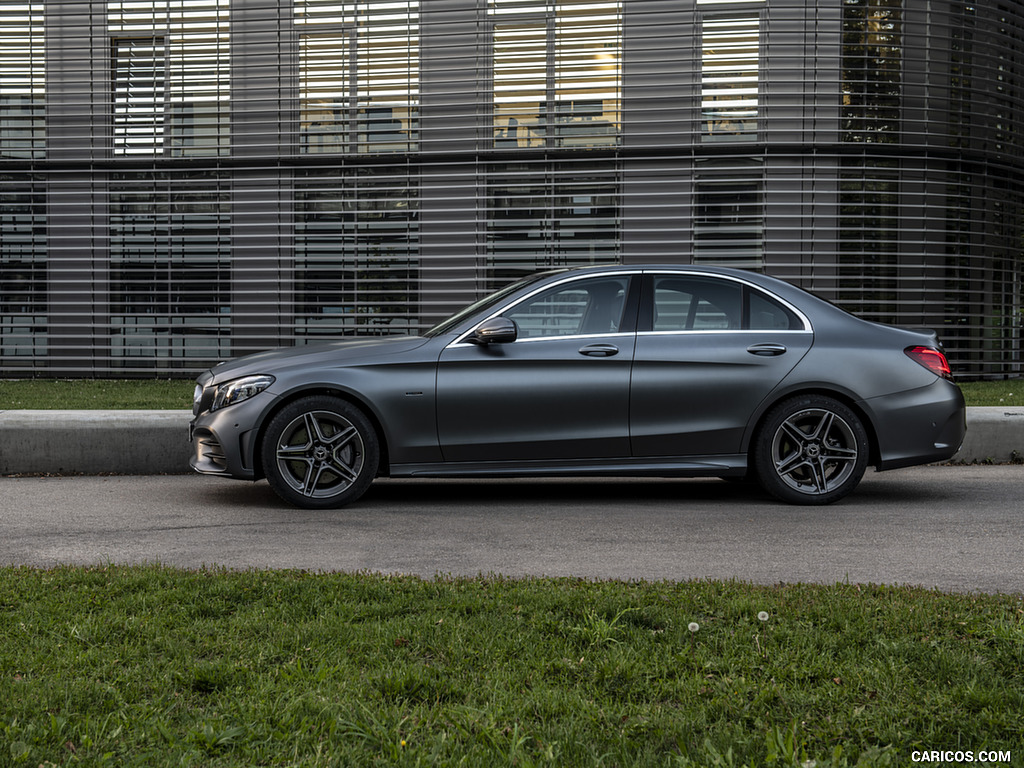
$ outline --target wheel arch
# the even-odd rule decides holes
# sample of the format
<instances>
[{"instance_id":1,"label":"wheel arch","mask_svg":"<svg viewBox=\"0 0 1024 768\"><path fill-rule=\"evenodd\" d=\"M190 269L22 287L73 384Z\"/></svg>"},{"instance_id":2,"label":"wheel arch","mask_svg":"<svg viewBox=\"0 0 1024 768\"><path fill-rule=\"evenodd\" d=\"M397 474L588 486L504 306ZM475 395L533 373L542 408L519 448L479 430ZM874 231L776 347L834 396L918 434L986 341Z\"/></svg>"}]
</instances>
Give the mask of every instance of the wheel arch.
<instances>
[{"instance_id":1,"label":"wheel arch","mask_svg":"<svg viewBox=\"0 0 1024 768\"><path fill-rule=\"evenodd\" d=\"M877 466L881 456L876 428L872 415L860 405L855 397L846 392L829 386L818 385L801 387L773 395L762 403L755 419L752 420L752 425L745 436L744 452L748 457L748 466L752 465L750 458L758 435L759 435L768 416L777 405L792 398L811 395L818 395L830 397L842 403L853 411L861 421L868 436L869 446L868 466Z\"/></svg>"},{"instance_id":2,"label":"wheel arch","mask_svg":"<svg viewBox=\"0 0 1024 768\"><path fill-rule=\"evenodd\" d=\"M293 403L306 397L317 396L330 396L346 402L360 410L370 422L376 432L380 453L379 464L377 472L378 476L388 476L390 469L387 437L380 417L367 401L350 391L327 384L305 387L289 392L274 402L262 416L252 443L252 461L256 479L263 478L262 445L266 431L276 415L282 410Z\"/></svg>"}]
</instances>

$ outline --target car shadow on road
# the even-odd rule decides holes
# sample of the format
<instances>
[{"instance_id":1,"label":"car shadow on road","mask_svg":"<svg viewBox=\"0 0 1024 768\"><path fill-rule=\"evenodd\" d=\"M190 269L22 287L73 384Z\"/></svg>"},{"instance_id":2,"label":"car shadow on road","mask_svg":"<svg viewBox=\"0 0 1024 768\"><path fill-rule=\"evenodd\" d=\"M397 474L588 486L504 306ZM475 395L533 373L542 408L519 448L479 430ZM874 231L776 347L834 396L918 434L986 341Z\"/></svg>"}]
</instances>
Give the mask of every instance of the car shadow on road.
<instances>
[{"instance_id":1,"label":"car shadow on road","mask_svg":"<svg viewBox=\"0 0 1024 768\"><path fill-rule=\"evenodd\" d=\"M463 479L378 479L351 509L386 508L395 511L413 507L434 506L450 507L463 505L484 506L547 504L578 504L593 505L615 503L634 505L641 503L689 502L777 504L754 483L714 479L642 478L602 478L587 479L571 478ZM232 507L294 509L276 496L265 480L254 483L211 483L203 492L212 503Z\"/></svg>"},{"instance_id":2,"label":"car shadow on road","mask_svg":"<svg viewBox=\"0 0 1024 768\"><path fill-rule=\"evenodd\" d=\"M627 505L638 502L677 502L691 500L732 502L759 500L773 502L756 484L707 479L620 478L565 479L561 478L539 479L380 479L372 486L364 500L369 503L398 504L405 502L448 504L470 503L477 504L519 504L567 502L601 504L620 502Z\"/></svg>"},{"instance_id":3,"label":"car shadow on road","mask_svg":"<svg viewBox=\"0 0 1024 768\"><path fill-rule=\"evenodd\" d=\"M576 505L595 506L611 504L634 506L642 504L697 503L726 506L739 504L767 509L791 507L766 494L756 483L708 478L629 478L600 477L594 478L439 479L427 478L401 479L381 478L374 482L367 494L349 509L397 512L428 507L458 508L462 506L485 507L548 505ZM909 482L897 473L870 473L854 492L835 507L861 507L885 502L896 504L950 503L962 497L962 490L916 476ZM264 480L254 483L211 483L203 492L213 503L248 509L296 510L278 497Z\"/></svg>"}]
</instances>

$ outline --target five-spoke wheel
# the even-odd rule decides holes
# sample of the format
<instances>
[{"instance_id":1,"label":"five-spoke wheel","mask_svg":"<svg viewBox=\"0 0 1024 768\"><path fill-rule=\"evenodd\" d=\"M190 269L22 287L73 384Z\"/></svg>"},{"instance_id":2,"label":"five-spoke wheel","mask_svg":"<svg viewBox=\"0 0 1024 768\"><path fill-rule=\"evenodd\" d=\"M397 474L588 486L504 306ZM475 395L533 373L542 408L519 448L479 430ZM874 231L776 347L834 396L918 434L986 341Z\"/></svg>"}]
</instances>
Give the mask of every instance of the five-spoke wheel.
<instances>
[{"instance_id":1,"label":"five-spoke wheel","mask_svg":"<svg viewBox=\"0 0 1024 768\"><path fill-rule=\"evenodd\" d=\"M818 395L807 395L786 400L774 408L768 415L754 443L753 462L759 481L769 493L787 502L802 504L826 504L836 501L850 493L862 479L867 464L869 447L867 434L861 420L849 407L834 398Z\"/></svg>"},{"instance_id":2,"label":"five-spoke wheel","mask_svg":"<svg viewBox=\"0 0 1024 768\"><path fill-rule=\"evenodd\" d=\"M305 508L336 508L352 502L364 493L376 474L379 457L378 440L373 426L359 409L345 401L329 396L310 396L297 401L286 407L272 419L261 444L263 468L270 485L284 500Z\"/></svg>"}]
</instances>

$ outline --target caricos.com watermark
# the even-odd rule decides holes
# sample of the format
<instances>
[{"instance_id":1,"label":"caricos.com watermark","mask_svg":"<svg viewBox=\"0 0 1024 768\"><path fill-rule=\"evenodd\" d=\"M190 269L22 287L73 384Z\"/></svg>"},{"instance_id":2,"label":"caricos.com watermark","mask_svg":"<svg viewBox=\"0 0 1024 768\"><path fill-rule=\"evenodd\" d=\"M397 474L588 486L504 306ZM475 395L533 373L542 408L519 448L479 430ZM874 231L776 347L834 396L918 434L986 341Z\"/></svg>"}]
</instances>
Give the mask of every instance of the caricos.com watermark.
<instances>
[{"instance_id":1,"label":"caricos.com watermark","mask_svg":"<svg viewBox=\"0 0 1024 768\"><path fill-rule=\"evenodd\" d=\"M984 750L980 751L964 750L913 750L910 755L913 763L918 764L931 764L954 763L958 764L973 763L988 764L1011 763L1011 750Z\"/></svg>"}]
</instances>

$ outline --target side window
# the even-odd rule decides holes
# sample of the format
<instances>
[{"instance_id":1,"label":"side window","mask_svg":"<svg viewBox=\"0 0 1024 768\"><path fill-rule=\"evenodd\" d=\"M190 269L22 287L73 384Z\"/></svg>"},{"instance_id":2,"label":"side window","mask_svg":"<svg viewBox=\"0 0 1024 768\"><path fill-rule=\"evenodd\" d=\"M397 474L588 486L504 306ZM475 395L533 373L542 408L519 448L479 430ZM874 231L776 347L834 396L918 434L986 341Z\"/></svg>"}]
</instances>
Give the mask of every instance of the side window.
<instances>
[{"instance_id":1,"label":"side window","mask_svg":"<svg viewBox=\"0 0 1024 768\"><path fill-rule=\"evenodd\" d=\"M653 331L678 331L737 330L741 328L742 316L742 286L735 282L695 277L655 277Z\"/></svg>"},{"instance_id":2,"label":"side window","mask_svg":"<svg viewBox=\"0 0 1024 768\"><path fill-rule=\"evenodd\" d=\"M797 315L777 300L761 291L730 280L681 275L654 277L653 331L781 330L803 330L803 325Z\"/></svg>"},{"instance_id":3,"label":"side window","mask_svg":"<svg viewBox=\"0 0 1024 768\"><path fill-rule=\"evenodd\" d=\"M519 338L533 338L616 333L621 325L629 279L625 276L583 279L546 291L519 304L504 313L504 317L514 320L519 328Z\"/></svg>"},{"instance_id":4,"label":"side window","mask_svg":"<svg viewBox=\"0 0 1024 768\"><path fill-rule=\"evenodd\" d=\"M802 330L802 324L797 316L790 310L772 298L755 290L750 290L749 295L749 329L754 330Z\"/></svg>"}]
</instances>

